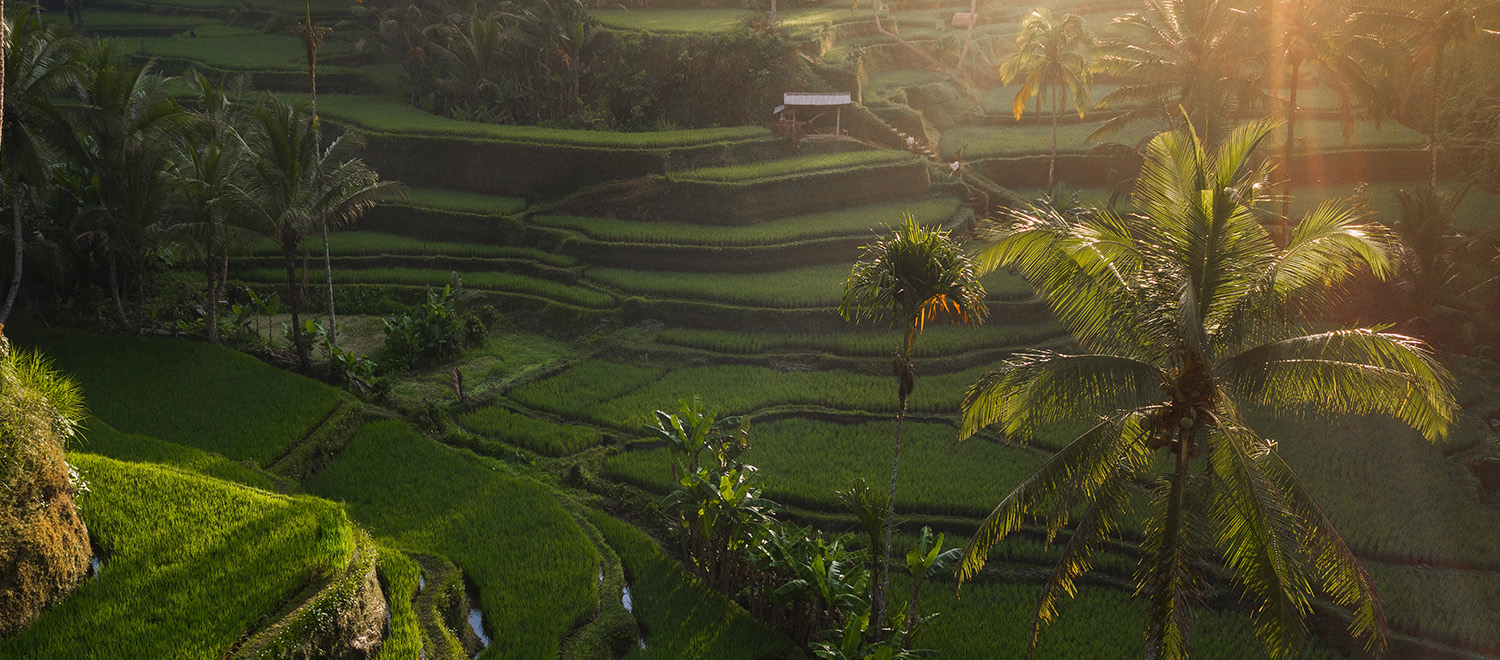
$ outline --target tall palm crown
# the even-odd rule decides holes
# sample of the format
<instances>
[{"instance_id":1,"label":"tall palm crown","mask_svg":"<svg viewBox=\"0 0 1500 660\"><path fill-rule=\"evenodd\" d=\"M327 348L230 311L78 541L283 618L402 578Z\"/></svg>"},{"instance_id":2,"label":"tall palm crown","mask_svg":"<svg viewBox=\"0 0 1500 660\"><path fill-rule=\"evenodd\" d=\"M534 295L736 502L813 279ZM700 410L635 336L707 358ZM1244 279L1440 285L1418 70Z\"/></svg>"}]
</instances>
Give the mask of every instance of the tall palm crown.
<instances>
[{"instance_id":1,"label":"tall palm crown","mask_svg":"<svg viewBox=\"0 0 1500 660\"><path fill-rule=\"evenodd\" d=\"M1283 173L1288 187L1292 184L1291 156L1294 146L1300 83L1304 69L1316 69L1326 86L1336 93L1346 139L1352 135L1355 103L1372 108L1376 117L1380 116L1380 99L1359 61L1350 53L1346 34L1351 12L1346 0L1265 0L1258 11L1266 22L1272 44L1271 61L1271 87L1273 96L1282 87L1288 91L1285 105L1286 139L1283 154ZM1285 195L1282 206L1283 219L1289 213L1290 197Z\"/></svg>"},{"instance_id":2,"label":"tall palm crown","mask_svg":"<svg viewBox=\"0 0 1500 660\"><path fill-rule=\"evenodd\" d=\"M379 175L351 153L358 141L347 135L336 138L319 151L315 119L309 114L305 103L286 104L273 98L252 112L250 135L245 139L254 158L250 166L250 182L247 188L248 213L264 232L280 245L285 258L294 326L298 323L300 300L295 287L295 254L304 236L321 231L324 226L340 226L351 223L379 202L402 195L403 188L396 182L379 180ZM306 366L307 358L301 332L295 334L300 361Z\"/></svg>"},{"instance_id":3,"label":"tall palm crown","mask_svg":"<svg viewBox=\"0 0 1500 660\"><path fill-rule=\"evenodd\" d=\"M1282 410L1390 414L1434 440L1444 437L1456 410L1447 373L1417 339L1362 329L1310 332L1297 311L1315 310L1330 285L1365 267L1382 276L1391 270L1389 236L1336 202L1325 203L1302 219L1285 247L1276 247L1251 210L1271 169L1250 157L1274 126L1260 121L1235 130L1215 153L1190 131L1162 134L1150 142L1134 198L1139 214L1016 215L977 254L982 269L1013 266L1031 280L1089 355L1036 351L1019 354L973 384L963 400L962 438L992 425L1018 441L1051 424L1078 419L1099 420L1014 489L986 519L965 551L959 579L973 579L993 545L1034 515L1044 520L1050 538L1082 512L1045 590L1031 638L1055 615L1060 593L1071 593L1100 539L1118 530L1141 478L1151 483L1136 591L1151 600L1146 646L1162 658L1184 658L1190 653L1191 608L1204 585L1199 566L1218 559L1255 605L1256 631L1277 657L1292 651L1302 636L1311 593L1322 593L1355 612L1350 629L1374 649L1384 644L1384 619L1374 585L1270 440L1250 429L1243 412L1254 407ZM1155 474L1154 450L1168 450L1175 469Z\"/></svg>"},{"instance_id":4,"label":"tall palm crown","mask_svg":"<svg viewBox=\"0 0 1500 660\"><path fill-rule=\"evenodd\" d=\"M864 256L844 282L844 294L839 311L844 318L852 320L876 320L889 317L893 324L900 324L905 332L903 352L909 357L916 339L928 321L947 315L959 322L982 321L988 309L983 304L985 294L982 286L975 278L973 266L961 248L941 229L923 227L907 214L902 225L891 234L863 248Z\"/></svg>"},{"instance_id":5,"label":"tall palm crown","mask_svg":"<svg viewBox=\"0 0 1500 660\"><path fill-rule=\"evenodd\" d=\"M1216 142L1235 123L1237 114L1263 97L1258 57L1266 49L1252 17L1225 0L1147 0L1145 10L1124 15L1111 23L1108 37L1102 39L1098 53L1099 70L1120 76L1124 83L1100 101L1101 105L1125 110L1096 130L1091 139L1108 136L1134 123L1155 122L1172 129L1182 129L1185 115L1210 143Z\"/></svg>"},{"instance_id":6,"label":"tall palm crown","mask_svg":"<svg viewBox=\"0 0 1500 660\"><path fill-rule=\"evenodd\" d=\"M1361 10L1353 18L1354 24L1363 37L1387 49L1399 50L1398 61L1410 62L1405 89L1408 95L1416 88L1422 74L1430 72L1432 84L1430 104L1432 127L1430 134L1430 185L1436 188L1438 175L1438 146L1441 140L1440 106L1443 94L1446 55L1453 45L1482 39L1495 40L1500 37L1500 0L1426 0L1414 3L1388 1Z\"/></svg>"},{"instance_id":7,"label":"tall palm crown","mask_svg":"<svg viewBox=\"0 0 1500 660\"><path fill-rule=\"evenodd\" d=\"M133 286L138 307L144 295L143 279L151 256L151 237L168 210L171 199L166 173L172 168L175 146L192 120L165 90L170 80L156 74L149 64L133 65L113 41L98 41L86 48L86 63L76 85L77 99L56 105L73 130L59 132L58 147L73 163L94 174L84 220L89 230L84 234L104 252L108 265L109 287L121 327L133 327L124 310L122 289Z\"/></svg>"},{"instance_id":8,"label":"tall palm crown","mask_svg":"<svg viewBox=\"0 0 1500 660\"><path fill-rule=\"evenodd\" d=\"M872 628L881 632L887 614L885 593L889 583L889 563L903 420L908 397L914 388L915 370L910 358L917 338L927 323L945 315L960 322L982 322L987 312L984 289L977 279L973 265L961 247L942 229L923 227L908 213L902 225L891 234L863 248L864 254L845 281L840 313L846 319L858 321L890 317L892 323L901 325L906 334L894 360L894 374L898 381L898 409L891 478L885 503L884 543L872 596Z\"/></svg>"},{"instance_id":9,"label":"tall palm crown","mask_svg":"<svg viewBox=\"0 0 1500 660\"><path fill-rule=\"evenodd\" d=\"M1037 8L1024 18L1016 38L1018 51L1007 56L1001 63L1001 75L1006 85L1020 77L1022 84L1015 97L1012 108L1014 117L1020 120L1028 100L1039 95L1048 87L1056 91L1055 99L1059 110L1066 96L1072 94L1074 106L1081 118L1088 109L1091 74L1089 49L1094 38L1081 16L1071 13L1064 15L1061 20L1054 20L1049 9Z\"/></svg>"},{"instance_id":10,"label":"tall palm crown","mask_svg":"<svg viewBox=\"0 0 1500 660\"><path fill-rule=\"evenodd\" d=\"M0 150L0 172L11 191L13 256L13 272L10 287L0 311L0 323L5 322L17 296L23 270L24 236L22 220L26 203L36 201L37 191L46 187L51 179L50 167L56 155L46 136L60 128L52 103L72 80L76 71L72 57L72 41L59 35L56 30L28 11L4 19L3 66L0 73L0 133L4 138L4 148Z\"/></svg>"},{"instance_id":11,"label":"tall palm crown","mask_svg":"<svg viewBox=\"0 0 1500 660\"><path fill-rule=\"evenodd\" d=\"M1051 190L1055 171L1058 115L1062 114L1064 100L1071 94L1074 107L1081 119L1089 109L1092 72L1091 54L1093 35L1080 15L1070 13L1055 21L1048 9L1038 7L1024 19L1016 39L1019 50L1005 58L1001 65L1001 75L1007 85L1019 77L1023 82L1015 97L1012 108L1015 119L1020 120L1029 98L1037 97L1039 106L1043 89L1052 89L1054 103L1052 152L1048 185Z\"/></svg>"}]
</instances>

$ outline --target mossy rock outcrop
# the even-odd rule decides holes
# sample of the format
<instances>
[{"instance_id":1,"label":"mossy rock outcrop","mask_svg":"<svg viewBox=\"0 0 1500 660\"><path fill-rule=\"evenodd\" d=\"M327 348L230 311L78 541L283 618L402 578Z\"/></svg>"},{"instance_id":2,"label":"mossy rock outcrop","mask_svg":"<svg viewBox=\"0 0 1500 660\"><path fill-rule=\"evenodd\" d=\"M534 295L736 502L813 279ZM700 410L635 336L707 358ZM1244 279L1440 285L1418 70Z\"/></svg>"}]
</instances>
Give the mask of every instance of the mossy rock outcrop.
<instances>
[{"instance_id":1,"label":"mossy rock outcrop","mask_svg":"<svg viewBox=\"0 0 1500 660\"><path fill-rule=\"evenodd\" d=\"M42 610L69 594L86 575L92 553L88 532L75 506L73 484L63 450L64 441L71 436L76 417L68 402L54 402L49 392L72 393L71 386L53 376L36 358L26 355L12 355L8 340L0 335L0 638L18 632L30 624Z\"/></svg>"}]
</instances>

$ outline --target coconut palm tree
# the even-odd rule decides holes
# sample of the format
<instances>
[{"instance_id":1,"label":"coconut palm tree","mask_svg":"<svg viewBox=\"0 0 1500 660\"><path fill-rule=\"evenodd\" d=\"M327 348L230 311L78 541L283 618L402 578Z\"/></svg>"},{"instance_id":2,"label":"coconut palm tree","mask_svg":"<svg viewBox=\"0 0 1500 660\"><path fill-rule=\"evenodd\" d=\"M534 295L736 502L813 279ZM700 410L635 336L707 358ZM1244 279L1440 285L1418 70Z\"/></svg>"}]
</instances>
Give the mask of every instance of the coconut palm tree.
<instances>
[{"instance_id":1,"label":"coconut palm tree","mask_svg":"<svg viewBox=\"0 0 1500 660\"><path fill-rule=\"evenodd\" d=\"M70 82L75 71L71 42L30 12L23 12L4 21L4 53L0 76L0 131L10 139L0 151L0 169L12 193L10 202L13 216L13 273L10 287L0 312L0 324L6 321L18 294L23 271L24 244L23 221L26 205L33 203L50 182L49 169L56 155L46 136L57 128L59 123L51 104Z\"/></svg>"},{"instance_id":2,"label":"coconut palm tree","mask_svg":"<svg viewBox=\"0 0 1500 660\"><path fill-rule=\"evenodd\" d=\"M203 256L206 278L204 309L208 342L218 343L218 305L226 278L230 250L246 243L253 233L246 229L244 181L250 158L241 134L241 124L246 120L233 95L196 71L188 80L200 107L194 114L197 126L185 136L176 155L177 167L168 176L177 191L186 216L183 221L168 228L174 233L183 235Z\"/></svg>"},{"instance_id":3,"label":"coconut palm tree","mask_svg":"<svg viewBox=\"0 0 1500 660\"><path fill-rule=\"evenodd\" d=\"M333 140L324 150L319 150L315 123L304 102L286 104L273 96L252 112L251 126L246 141L253 156L247 190L248 213L256 225L280 246L284 254L295 347L302 368L309 367L308 348L299 322L302 303L296 285L296 251L305 237L327 225L339 226L350 223L379 202L401 196L404 189L398 182L380 181L377 173L349 153L359 145L356 138L347 134Z\"/></svg>"},{"instance_id":4,"label":"coconut palm tree","mask_svg":"<svg viewBox=\"0 0 1500 660\"><path fill-rule=\"evenodd\" d=\"M150 65L131 65L112 41L100 41L88 47L77 87L78 99L56 104L72 130L60 132L59 146L69 160L91 174L83 237L102 249L106 258L109 290L121 327L134 328L134 322L124 310L125 287L132 286L137 307L143 302L150 261L154 251L154 229L167 213L170 197L165 175L173 164L171 157L181 136L192 120L164 90L170 79L157 75Z\"/></svg>"},{"instance_id":5,"label":"coconut palm tree","mask_svg":"<svg viewBox=\"0 0 1500 660\"><path fill-rule=\"evenodd\" d=\"M1295 137L1300 82L1305 68L1316 69L1323 81L1338 97L1346 138L1352 133L1355 102L1375 109L1377 118L1380 113L1379 97L1360 63L1349 51L1343 33L1352 14L1345 0L1266 0L1259 11L1272 39L1271 76L1272 97L1282 86L1288 90L1284 113L1286 134L1282 165L1285 184L1289 188L1294 179L1292 155ZM1287 240L1290 203L1290 194L1285 194L1282 201L1280 241Z\"/></svg>"},{"instance_id":6,"label":"coconut palm tree","mask_svg":"<svg viewBox=\"0 0 1500 660\"><path fill-rule=\"evenodd\" d=\"M1394 3L1362 10L1352 18L1358 30L1367 38L1390 49L1400 50L1411 64L1405 89L1408 95L1416 88L1421 74L1429 72L1432 83L1430 104L1432 127L1429 135L1430 169L1430 186L1436 189L1438 178L1438 145L1442 138L1440 110L1445 81L1445 58L1450 49L1461 44L1487 39L1493 43L1500 34L1500 0L1427 0L1414 3Z\"/></svg>"},{"instance_id":7,"label":"coconut palm tree","mask_svg":"<svg viewBox=\"0 0 1500 660\"><path fill-rule=\"evenodd\" d=\"M886 617L886 594L889 584L889 564L902 427L908 397L914 388L915 372L911 358L916 340L927 323L944 316L960 322L982 322L987 313L984 289L977 279L974 268L960 246L943 229L923 227L907 214L902 225L887 236L862 248L863 255L843 284L844 292L839 312L847 321L879 320L887 317L904 331L904 340L894 353L893 370L898 382L898 403L892 472L886 503L883 549L879 573L872 593L872 627L880 636Z\"/></svg>"},{"instance_id":8,"label":"coconut palm tree","mask_svg":"<svg viewBox=\"0 0 1500 660\"><path fill-rule=\"evenodd\" d=\"M1384 645L1384 617L1374 585L1308 491L1278 455L1275 442L1260 435L1245 421L1250 408L1317 413L1384 413L1413 426L1431 441L1445 436L1456 411L1450 377L1421 342L1405 336L1356 328L1312 331L1295 310L1314 309L1329 286L1366 267L1382 277L1392 270L1390 236L1338 202L1325 203L1302 219L1285 247L1277 247L1250 208L1272 168L1251 155L1275 125L1261 120L1237 129L1213 152L1190 129L1157 136L1149 145L1134 197L1139 213L1123 216L1102 212L1071 219L1053 214L1016 214L976 254L982 270L1013 266L1031 280L1087 353L1023 352L972 384L964 399L961 438L992 425L1017 442L1054 423L1085 419L1097 421L1012 490L985 520L964 552L959 580L973 580L991 548L1033 515L1043 520L1050 540L1078 514L1071 536L1044 589L1030 639L1055 617L1060 594L1071 593L1098 543L1118 529L1141 479L1151 483L1140 565L1135 576L1138 594L1149 598L1148 658L1189 658L1192 605L1205 586L1199 567L1216 558L1249 598L1258 635L1277 658L1295 649L1315 592L1353 610L1351 631L1374 650ZM1171 462L1157 460L1156 450L1168 451Z\"/></svg>"},{"instance_id":9,"label":"coconut palm tree","mask_svg":"<svg viewBox=\"0 0 1500 660\"><path fill-rule=\"evenodd\" d=\"M1207 142L1215 143L1237 122L1237 115L1264 96L1259 57L1266 49L1253 17L1233 6L1229 0L1147 0L1144 11L1132 12L1114 20L1095 51L1098 70L1121 77L1122 85L1099 101L1101 106L1120 108L1125 111L1107 121L1089 137L1093 140L1113 134L1126 127L1141 122L1154 122L1170 130L1192 123Z\"/></svg>"},{"instance_id":10,"label":"coconut palm tree","mask_svg":"<svg viewBox=\"0 0 1500 660\"><path fill-rule=\"evenodd\" d=\"M1092 76L1091 50L1094 37L1081 16L1075 13L1067 14L1055 21L1047 8L1034 9L1023 21L1015 39L1020 49L1002 60L1000 71L1005 85L1020 77L1023 82L1014 99L1012 111L1016 120L1020 119L1029 98L1038 97L1039 112L1043 90L1051 90L1054 103L1052 122L1052 144L1047 190L1052 191L1055 175L1058 118L1062 113L1065 100L1071 93L1074 107L1081 119L1088 110Z\"/></svg>"}]
</instances>

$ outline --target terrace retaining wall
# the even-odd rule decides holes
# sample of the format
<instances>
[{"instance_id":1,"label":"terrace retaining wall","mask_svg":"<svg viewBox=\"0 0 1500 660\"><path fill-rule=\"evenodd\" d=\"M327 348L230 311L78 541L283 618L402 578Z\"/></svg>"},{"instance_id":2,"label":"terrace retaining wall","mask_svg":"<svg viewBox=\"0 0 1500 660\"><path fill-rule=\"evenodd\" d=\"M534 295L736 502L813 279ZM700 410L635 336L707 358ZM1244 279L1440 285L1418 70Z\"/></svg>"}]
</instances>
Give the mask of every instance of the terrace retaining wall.
<instances>
[{"instance_id":1,"label":"terrace retaining wall","mask_svg":"<svg viewBox=\"0 0 1500 660\"><path fill-rule=\"evenodd\" d=\"M719 166L790 155L791 145L785 140L766 138L657 149L597 147L490 140L462 137L370 133L364 159L386 179L400 180L410 186L440 188L485 194L521 197L529 200L556 197L589 185L686 169Z\"/></svg>"},{"instance_id":2,"label":"terrace retaining wall","mask_svg":"<svg viewBox=\"0 0 1500 660\"><path fill-rule=\"evenodd\" d=\"M925 196L932 190L926 161L912 161L891 166L880 166L828 172L811 172L806 175L774 178L746 182L668 181L664 191L659 218L666 221L727 225L748 225L769 218L777 218Z\"/></svg>"}]
</instances>

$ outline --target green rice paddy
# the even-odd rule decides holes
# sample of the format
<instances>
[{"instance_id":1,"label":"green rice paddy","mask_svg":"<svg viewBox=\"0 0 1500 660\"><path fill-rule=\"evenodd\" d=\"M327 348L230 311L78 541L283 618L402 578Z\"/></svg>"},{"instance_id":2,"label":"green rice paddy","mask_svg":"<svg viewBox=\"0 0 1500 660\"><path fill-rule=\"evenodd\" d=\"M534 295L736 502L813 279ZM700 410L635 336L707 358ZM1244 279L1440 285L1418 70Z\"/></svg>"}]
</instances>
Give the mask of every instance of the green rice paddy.
<instances>
[{"instance_id":1,"label":"green rice paddy","mask_svg":"<svg viewBox=\"0 0 1500 660\"><path fill-rule=\"evenodd\" d=\"M555 659L563 635L592 614L598 596L595 578L600 558L577 524L546 486L514 475L495 462L442 446L420 435L403 422L381 421L364 427L331 465L310 479L306 484L310 492L345 502L353 518L405 551L435 553L453 560L478 587L484 616L496 642L481 657Z\"/></svg>"},{"instance_id":2,"label":"green rice paddy","mask_svg":"<svg viewBox=\"0 0 1500 660\"><path fill-rule=\"evenodd\" d=\"M579 306L594 308L608 307L614 302L611 296L594 290L516 274L499 272L473 272L461 274L465 288L478 290L522 294ZM398 268L335 269L333 274L334 284L386 284L440 287L452 283L453 270ZM250 282L274 284L285 283L285 269L261 268L234 273L237 278Z\"/></svg>"},{"instance_id":3,"label":"green rice paddy","mask_svg":"<svg viewBox=\"0 0 1500 660\"><path fill-rule=\"evenodd\" d=\"M833 334L750 332L680 328L664 328L656 333L655 340L659 343L701 349L723 353L745 355L809 351L851 356L881 357L889 355L901 338L898 330L851 329ZM1033 346L1054 341L1068 341L1066 332L1051 320L1029 325L1009 325L994 323L976 326L958 325L927 326L916 345L913 356L919 358L944 356L991 348Z\"/></svg>"},{"instance_id":4,"label":"green rice paddy","mask_svg":"<svg viewBox=\"0 0 1500 660\"><path fill-rule=\"evenodd\" d=\"M604 26L626 30L669 33L723 33L742 28L748 20L762 14L734 9L595 9L589 13ZM840 9L798 8L777 11L779 27L795 38L804 37L819 29L849 17L849 12Z\"/></svg>"},{"instance_id":5,"label":"green rice paddy","mask_svg":"<svg viewBox=\"0 0 1500 660\"><path fill-rule=\"evenodd\" d=\"M305 435L339 403L338 389L269 366L249 356L226 348L192 341L158 338L96 335L60 330L43 334L19 334L18 344L39 349L54 361L56 368L79 382L92 415L124 433L145 435L264 466Z\"/></svg>"},{"instance_id":6,"label":"green rice paddy","mask_svg":"<svg viewBox=\"0 0 1500 660\"><path fill-rule=\"evenodd\" d=\"M569 425L551 423L497 406L491 406L458 416L457 421L460 426L476 434L521 446L536 452L553 456L566 456L599 444L602 438L600 433Z\"/></svg>"},{"instance_id":7,"label":"green rice paddy","mask_svg":"<svg viewBox=\"0 0 1500 660\"><path fill-rule=\"evenodd\" d=\"M771 136L770 130L758 126L634 133L556 129L527 126L485 124L448 119L414 108L398 99L383 96L319 94L319 112L377 132L438 137L471 138L550 145L612 149L671 149L766 138Z\"/></svg>"},{"instance_id":8,"label":"green rice paddy","mask_svg":"<svg viewBox=\"0 0 1500 660\"><path fill-rule=\"evenodd\" d=\"M353 556L355 531L341 506L317 498L279 496L195 474L83 454L69 456L92 488L80 501L81 515L102 550L104 563L98 577L85 581L73 595L49 611L18 636L0 642L0 656L44 660L169 658L212 660L222 658L239 635L312 580L343 570Z\"/></svg>"},{"instance_id":9,"label":"green rice paddy","mask_svg":"<svg viewBox=\"0 0 1500 660\"><path fill-rule=\"evenodd\" d=\"M431 188L409 188L403 204L414 207L484 215L509 215L525 209L526 203L524 199Z\"/></svg>"},{"instance_id":10,"label":"green rice paddy","mask_svg":"<svg viewBox=\"0 0 1500 660\"><path fill-rule=\"evenodd\" d=\"M743 458L757 467L767 497L779 503L824 510L839 509L834 491L847 488L856 477L874 484L888 484L895 422L887 420L845 425L802 418L792 418L750 425L751 448ZM903 430L901 469L896 498L903 516L916 512L981 518L1049 456L1045 452L975 439L958 442L955 426L907 421ZM609 459L605 474L665 493L671 482L670 458L665 448L625 452Z\"/></svg>"},{"instance_id":11,"label":"green rice paddy","mask_svg":"<svg viewBox=\"0 0 1500 660\"><path fill-rule=\"evenodd\" d=\"M228 459L220 455L144 435L122 433L99 418L91 418L85 422L83 430L73 449L125 461L159 464L269 491L276 490L276 484L263 472Z\"/></svg>"},{"instance_id":12,"label":"green rice paddy","mask_svg":"<svg viewBox=\"0 0 1500 660\"><path fill-rule=\"evenodd\" d=\"M567 216L540 216L530 219L533 224L576 231L596 240L619 243L722 246L727 247L770 246L821 238L856 235L873 236L887 227L898 226L907 212L923 224L938 224L954 219L961 211L959 201L950 197L937 197L922 200L877 204L830 212L795 216L744 226L715 226L691 223L642 222L609 218L587 218Z\"/></svg>"},{"instance_id":13,"label":"green rice paddy","mask_svg":"<svg viewBox=\"0 0 1500 660\"><path fill-rule=\"evenodd\" d=\"M329 235L329 252L333 257L394 255L401 256L444 256L481 259L515 259L533 261L555 267L572 267L577 261L567 256L551 254L538 249L504 245L428 241L408 236L364 231L339 231ZM267 239L256 246L255 254L263 256L281 256L280 248ZM303 242L304 252L321 253L321 237L310 237Z\"/></svg>"},{"instance_id":14,"label":"green rice paddy","mask_svg":"<svg viewBox=\"0 0 1500 660\"><path fill-rule=\"evenodd\" d=\"M668 180L723 183L747 183L770 179L884 166L916 162L920 159L910 152L890 150L868 150L816 155L756 162L746 164L678 171L668 175Z\"/></svg>"}]
</instances>

